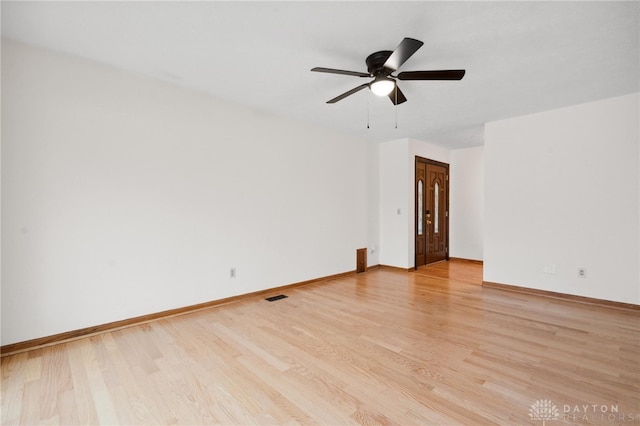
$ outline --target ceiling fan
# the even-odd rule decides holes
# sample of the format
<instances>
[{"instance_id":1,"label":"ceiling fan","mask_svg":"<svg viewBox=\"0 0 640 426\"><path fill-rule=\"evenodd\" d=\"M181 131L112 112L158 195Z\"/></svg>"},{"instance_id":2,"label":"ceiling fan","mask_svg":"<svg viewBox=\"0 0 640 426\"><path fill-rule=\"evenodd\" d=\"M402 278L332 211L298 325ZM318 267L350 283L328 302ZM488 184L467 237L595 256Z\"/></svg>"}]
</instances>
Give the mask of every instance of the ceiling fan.
<instances>
[{"instance_id":1,"label":"ceiling fan","mask_svg":"<svg viewBox=\"0 0 640 426\"><path fill-rule=\"evenodd\" d=\"M320 67L315 67L310 71L355 76L365 78L372 78L374 80L356 87L326 102L333 104L367 87L375 94L379 96L388 96L394 105L406 102L406 97L398 87L396 80L461 80L465 74L465 70L408 71L393 75L424 43L418 40L405 37L394 51L380 51L373 53L366 58L368 73Z\"/></svg>"}]
</instances>

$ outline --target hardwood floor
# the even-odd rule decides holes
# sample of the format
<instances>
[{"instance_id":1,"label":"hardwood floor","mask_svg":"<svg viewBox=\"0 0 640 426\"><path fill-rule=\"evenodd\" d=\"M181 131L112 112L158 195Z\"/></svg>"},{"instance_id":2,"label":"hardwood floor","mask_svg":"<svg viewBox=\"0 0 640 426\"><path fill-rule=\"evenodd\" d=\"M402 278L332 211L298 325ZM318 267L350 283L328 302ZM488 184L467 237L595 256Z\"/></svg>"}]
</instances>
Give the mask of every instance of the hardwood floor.
<instances>
[{"instance_id":1,"label":"hardwood floor","mask_svg":"<svg viewBox=\"0 0 640 426\"><path fill-rule=\"evenodd\" d=\"M255 296L230 304L2 358L2 424L344 424L544 424L640 424L640 312L481 288L482 266L471 262L450 261L407 272L383 268L287 291L288 298L271 303ZM551 401L558 411L536 411L532 405L541 400Z\"/></svg>"}]
</instances>

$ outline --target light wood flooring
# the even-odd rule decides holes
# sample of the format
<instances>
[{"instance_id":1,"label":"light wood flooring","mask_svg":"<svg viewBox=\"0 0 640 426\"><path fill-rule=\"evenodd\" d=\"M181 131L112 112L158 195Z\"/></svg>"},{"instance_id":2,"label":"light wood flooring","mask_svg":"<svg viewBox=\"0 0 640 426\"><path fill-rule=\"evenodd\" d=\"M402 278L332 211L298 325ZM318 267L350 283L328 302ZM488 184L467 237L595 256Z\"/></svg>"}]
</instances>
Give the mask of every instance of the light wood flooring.
<instances>
[{"instance_id":1,"label":"light wood flooring","mask_svg":"<svg viewBox=\"0 0 640 426\"><path fill-rule=\"evenodd\" d=\"M2 424L163 424L313 424L330 425L359 424L443 425L528 424L553 426L557 424L640 424L640 312L482 288L482 265L452 260L409 272L380 268L356 275L287 290L288 298L271 303L255 296L237 302L2 358ZM532 405L545 399L555 405L557 412L532 411Z\"/></svg>"}]
</instances>

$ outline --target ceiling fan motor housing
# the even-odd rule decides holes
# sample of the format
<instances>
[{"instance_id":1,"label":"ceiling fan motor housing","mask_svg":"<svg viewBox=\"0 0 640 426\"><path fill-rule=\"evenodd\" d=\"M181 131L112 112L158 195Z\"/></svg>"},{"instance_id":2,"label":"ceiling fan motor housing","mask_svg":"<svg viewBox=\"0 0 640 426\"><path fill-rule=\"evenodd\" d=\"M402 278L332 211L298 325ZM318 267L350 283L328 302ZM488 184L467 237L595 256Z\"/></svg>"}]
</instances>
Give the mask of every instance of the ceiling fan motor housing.
<instances>
[{"instance_id":1,"label":"ceiling fan motor housing","mask_svg":"<svg viewBox=\"0 0 640 426\"><path fill-rule=\"evenodd\" d=\"M391 51L379 51L370 55L366 58L366 62L368 71L373 77L384 76L390 75L393 70L382 67L393 52Z\"/></svg>"}]
</instances>

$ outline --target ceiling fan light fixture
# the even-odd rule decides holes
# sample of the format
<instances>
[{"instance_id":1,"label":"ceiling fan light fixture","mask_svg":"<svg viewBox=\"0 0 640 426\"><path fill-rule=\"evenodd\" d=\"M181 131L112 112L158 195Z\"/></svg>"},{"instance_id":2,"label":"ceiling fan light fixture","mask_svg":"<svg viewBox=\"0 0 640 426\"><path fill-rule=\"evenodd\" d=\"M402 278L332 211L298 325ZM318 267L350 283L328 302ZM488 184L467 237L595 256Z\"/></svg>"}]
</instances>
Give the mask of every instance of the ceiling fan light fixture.
<instances>
[{"instance_id":1,"label":"ceiling fan light fixture","mask_svg":"<svg viewBox=\"0 0 640 426\"><path fill-rule=\"evenodd\" d=\"M373 93L378 96L387 96L394 90L395 86L395 81L391 79L384 77L377 78L370 84L370 88Z\"/></svg>"}]
</instances>

